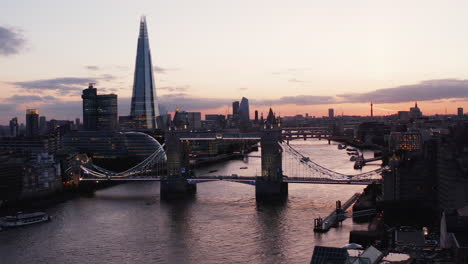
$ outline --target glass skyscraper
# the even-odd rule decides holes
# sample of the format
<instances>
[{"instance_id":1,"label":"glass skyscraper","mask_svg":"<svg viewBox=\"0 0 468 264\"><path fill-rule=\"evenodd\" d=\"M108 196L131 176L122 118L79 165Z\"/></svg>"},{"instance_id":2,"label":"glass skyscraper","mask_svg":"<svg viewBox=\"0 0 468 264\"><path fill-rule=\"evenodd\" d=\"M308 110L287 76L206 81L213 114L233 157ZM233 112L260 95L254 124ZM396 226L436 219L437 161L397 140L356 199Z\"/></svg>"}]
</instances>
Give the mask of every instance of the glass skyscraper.
<instances>
[{"instance_id":1,"label":"glass skyscraper","mask_svg":"<svg viewBox=\"0 0 468 264\"><path fill-rule=\"evenodd\" d=\"M247 98L243 97L240 103L239 110L239 115L241 122L248 122L250 121L250 117L249 102Z\"/></svg>"},{"instance_id":2,"label":"glass skyscraper","mask_svg":"<svg viewBox=\"0 0 468 264\"><path fill-rule=\"evenodd\" d=\"M153 73L147 28L145 17L142 17L140 23L140 28L138 40L134 79L131 107L131 117L135 124L136 128L149 129L154 129L158 128L156 121L156 117L159 116L159 107L157 99Z\"/></svg>"}]
</instances>

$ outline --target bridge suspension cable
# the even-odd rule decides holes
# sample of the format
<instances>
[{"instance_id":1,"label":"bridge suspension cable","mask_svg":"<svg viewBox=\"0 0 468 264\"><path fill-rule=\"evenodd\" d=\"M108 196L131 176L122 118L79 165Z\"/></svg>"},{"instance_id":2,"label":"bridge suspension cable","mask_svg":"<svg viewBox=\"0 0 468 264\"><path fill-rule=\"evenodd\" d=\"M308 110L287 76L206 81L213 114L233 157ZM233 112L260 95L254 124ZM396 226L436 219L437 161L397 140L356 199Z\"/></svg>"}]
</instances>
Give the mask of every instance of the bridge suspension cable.
<instances>
[{"instance_id":1,"label":"bridge suspension cable","mask_svg":"<svg viewBox=\"0 0 468 264\"><path fill-rule=\"evenodd\" d=\"M138 164L122 172L115 172L105 169L94 164L90 164L87 166L81 165L81 169L87 173L99 178L110 178L108 177L117 178L122 178L129 177L140 174L148 170L149 169L153 169L154 165L156 165L156 172L159 173L161 172L165 164L160 164L166 161L166 156L165 152L163 148L164 144L144 160Z\"/></svg>"},{"instance_id":2,"label":"bridge suspension cable","mask_svg":"<svg viewBox=\"0 0 468 264\"><path fill-rule=\"evenodd\" d=\"M284 152L293 160L299 161L299 165L291 162L288 165L288 158L286 158L286 167L295 175L299 175L303 177L306 175L310 175L309 177L319 178L323 178L323 176L333 179L340 180L338 179L347 180L351 179L356 180L366 180L375 179L386 168L381 168L367 172L358 174L345 174L334 171L327 168L313 161L308 157L305 156L297 150L290 145L286 144L281 144Z\"/></svg>"}]
</instances>

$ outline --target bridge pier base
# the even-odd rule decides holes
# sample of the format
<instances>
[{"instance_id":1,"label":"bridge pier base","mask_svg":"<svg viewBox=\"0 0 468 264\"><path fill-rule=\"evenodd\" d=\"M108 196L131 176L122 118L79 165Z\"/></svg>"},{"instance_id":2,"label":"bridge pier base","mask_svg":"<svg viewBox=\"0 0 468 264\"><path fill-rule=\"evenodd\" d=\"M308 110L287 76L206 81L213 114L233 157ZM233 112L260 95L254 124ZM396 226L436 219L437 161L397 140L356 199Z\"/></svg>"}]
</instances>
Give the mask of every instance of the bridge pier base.
<instances>
[{"instance_id":1,"label":"bridge pier base","mask_svg":"<svg viewBox=\"0 0 468 264\"><path fill-rule=\"evenodd\" d=\"M268 202L275 201L283 201L287 199L288 191L288 183L284 182L274 181L267 181L257 180L255 184L255 188L256 198L257 201L264 201Z\"/></svg>"},{"instance_id":2,"label":"bridge pier base","mask_svg":"<svg viewBox=\"0 0 468 264\"><path fill-rule=\"evenodd\" d=\"M161 180L160 185L160 194L162 199L174 199L187 197L195 195L197 189L195 184L189 184L186 179L168 179L164 180Z\"/></svg>"}]
</instances>

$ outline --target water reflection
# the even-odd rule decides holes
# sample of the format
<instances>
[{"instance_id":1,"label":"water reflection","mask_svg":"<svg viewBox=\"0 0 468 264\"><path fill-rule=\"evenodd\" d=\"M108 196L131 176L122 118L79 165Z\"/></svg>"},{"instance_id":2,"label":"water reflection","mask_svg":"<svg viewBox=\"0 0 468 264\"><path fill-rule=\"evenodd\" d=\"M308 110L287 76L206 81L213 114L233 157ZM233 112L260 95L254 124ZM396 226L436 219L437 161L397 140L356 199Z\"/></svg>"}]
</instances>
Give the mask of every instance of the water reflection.
<instances>
[{"instance_id":1,"label":"water reflection","mask_svg":"<svg viewBox=\"0 0 468 264\"><path fill-rule=\"evenodd\" d=\"M166 213L167 219L164 225L165 231L168 235L167 242L167 252L165 253L168 263L190 263L190 259L192 254L192 250L197 248L197 246L191 238L193 236L192 231L192 207L196 200L195 196L190 196L185 199L180 199L168 201L164 200L164 199L160 201L161 207Z\"/></svg>"},{"instance_id":2,"label":"water reflection","mask_svg":"<svg viewBox=\"0 0 468 264\"><path fill-rule=\"evenodd\" d=\"M286 217L288 208L287 201L277 202L273 204L263 203L257 203L256 210L257 208L256 222L260 237L259 247L262 255L270 256L267 259L274 257L276 263L286 263L288 258L286 250L287 238L286 232L287 226L287 221Z\"/></svg>"}]
</instances>

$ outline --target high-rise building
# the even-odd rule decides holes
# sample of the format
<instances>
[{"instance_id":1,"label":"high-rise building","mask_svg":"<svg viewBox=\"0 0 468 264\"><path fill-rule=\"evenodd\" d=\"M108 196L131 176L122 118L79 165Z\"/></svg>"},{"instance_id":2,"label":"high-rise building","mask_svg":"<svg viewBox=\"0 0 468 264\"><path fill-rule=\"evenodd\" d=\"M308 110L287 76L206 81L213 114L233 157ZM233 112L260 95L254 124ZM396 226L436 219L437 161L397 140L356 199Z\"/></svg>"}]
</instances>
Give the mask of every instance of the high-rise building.
<instances>
[{"instance_id":1,"label":"high-rise building","mask_svg":"<svg viewBox=\"0 0 468 264\"><path fill-rule=\"evenodd\" d=\"M258 123L258 110L254 110L256 111L253 113L255 113L254 117L255 123Z\"/></svg>"},{"instance_id":2,"label":"high-rise building","mask_svg":"<svg viewBox=\"0 0 468 264\"><path fill-rule=\"evenodd\" d=\"M464 112L463 113L463 108L459 107L457 110L457 114L459 118L463 118Z\"/></svg>"},{"instance_id":3,"label":"high-rise building","mask_svg":"<svg viewBox=\"0 0 468 264\"><path fill-rule=\"evenodd\" d=\"M142 17L140 23L140 28L138 40L134 77L133 91L131 105L131 111L130 115L134 121L137 128L154 129L158 128L157 126L156 117L159 116L159 107L157 99L153 73L153 68L151 58L148 35L146 21L145 17Z\"/></svg>"},{"instance_id":4,"label":"high-rise building","mask_svg":"<svg viewBox=\"0 0 468 264\"><path fill-rule=\"evenodd\" d=\"M244 97L243 96L239 106L239 114L238 112L239 120L238 126L241 130L242 131L247 131L251 126L249 111L249 103L247 98Z\"/></svg>"},{"instance_id":5,"label":"high-rise building","mask_svg":"<svg viewBox=\"0 0 468 264\"><path fill-rule=\"evenodd\" d=\"M19 134L19 126L17 117L15 117L11 119L9 123L10 132L10 136L13 137L17 137Z\"/></svg>"},{"instance_id":6,"label":"high-rise building","mask_svg":"<svg viewBox=\"0 0 468 264\"><path fill-rule=\"evenodd\" d=\"M188 112L187 114L189 128L192 129L200 129L201 127L201 112Z\"/></svg>"},{"instance_id":7,"label":"high-rise building","mask_svg":"<svg viewBox=\"0 0 468 264\"><path fill-rule=\"evenodd\" d=\"M27 109L26 112L26 136L29 137L34 137L39 135L39 110L37 109Z\"/></svg>"},{"instance_id":8,"label":"high-rise building","mask_svg":"<svg viewBox=\"0 0 468 264\"><path fill-rule=\"evenodd\" d=\"M113 94L101 95L97 95L97 89L93 87L93 83L90 83L88 88L84 90L82 95L83 103L83 121L84 129L92 131L95 130L113 130L117 129L117 95Z\"/></svg>"},{"instance_id":9,"label":"high-rise building","mask_svg":"<svg viewBox=\"0 0 468 264\"><path fill-rule=\"evenodd\" d=\"M43 134L47 132L47 121L45 116L40 116L39 119L39 130L41 134Z\"/></svg>"},{"instance_id":10,"label":"high-rise building","mask_svg":"<svg viewBox=\"0 0 468 264\"><path fill-rule=\"evenodd\" d=\"M329 108L328 111L328 117L330 118L334 118L334 109L333 108Z\"/></svg>"},{"instance_id":11,"label":"high-rise building","mask_svg":"<svg viewBox=\"0 0 468 264\"><path fill-rule=\"evenodd\" d=\"M234 101L232 104L232 110L233 116L237 116L239 112L239 101Z\"/></svg>"},{"instance_id":12,"label":"high-rise building","mask_svg":"<svg viewBox=\"0 0 468 264\"><path fill-rule=\"evenodd\" d=\"M239 115L241 122L246 122L250 121L249 106L249 102L247 98L244 97L243 96L239 106Z\"/></svg>"}]
</instances>

